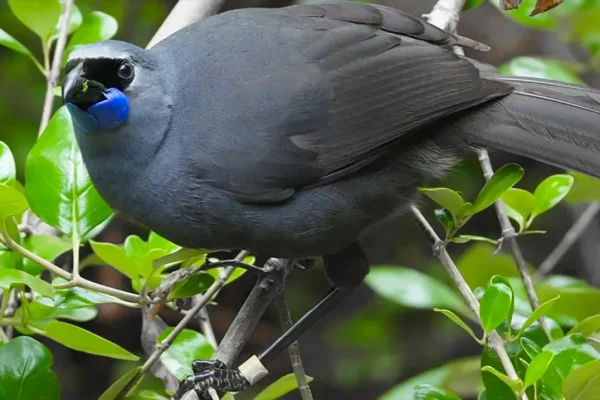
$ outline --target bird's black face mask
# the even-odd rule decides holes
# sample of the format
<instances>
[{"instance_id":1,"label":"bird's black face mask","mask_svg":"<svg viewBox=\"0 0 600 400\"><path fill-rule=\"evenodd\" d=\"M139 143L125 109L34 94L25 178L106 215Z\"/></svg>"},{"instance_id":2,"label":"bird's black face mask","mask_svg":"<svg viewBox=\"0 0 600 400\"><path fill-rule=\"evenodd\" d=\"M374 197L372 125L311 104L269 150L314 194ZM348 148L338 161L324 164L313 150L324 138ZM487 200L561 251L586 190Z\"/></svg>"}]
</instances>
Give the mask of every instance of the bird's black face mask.
<instances>
[{"instance_id":1,"label":"bird's black face mask","mask_svg":"<svg viewBox=\"0 0 600 400\"><path fill-rule=\"evenodd\" d=\"M130 61L113 59L86 59L84 60L71 60L67 66L67 73L63 86L63 100L67 107L75 124L85 132L90 133L99 130L108 130L113 129L125 122L129 114L129 101L127 97L122 91L134 80L134 67Z\"/></svg>"}]
</instances>

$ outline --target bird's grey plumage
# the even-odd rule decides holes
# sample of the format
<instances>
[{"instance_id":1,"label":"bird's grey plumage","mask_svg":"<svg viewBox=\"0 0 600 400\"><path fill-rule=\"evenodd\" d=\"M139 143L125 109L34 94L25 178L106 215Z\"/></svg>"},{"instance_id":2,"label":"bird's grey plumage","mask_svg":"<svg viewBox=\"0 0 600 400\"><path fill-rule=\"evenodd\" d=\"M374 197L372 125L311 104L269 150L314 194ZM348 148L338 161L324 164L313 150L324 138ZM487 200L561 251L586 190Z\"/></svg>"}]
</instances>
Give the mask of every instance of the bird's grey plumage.
<instances>
[{"instance_id":1,"label":"bird's grey plumage","mask_svg":"<svg viewBox=\"0 0 600 400\"><path fill-rule=\"evenodd\" d=\"M242 248L269 255L292 258L339 253L353 243L371 227L398 212L415 197L417 186L448 171L472 145L496 148L600 176L600 108L598 91L529 79L500 77L490 68L453 54L449 48L461 40L399 10L361 3L302 4L277 10L255 9L228 12L183 29L147 51L130 46L128 53L138 53L140 71L130 89L132 116L117 130L89 135L77 132L84 160L99 191L111 205L177 243L189 247ZM81 48L72 55L75 60L121 50L122 44L108 42Z\"/></svg>"}]
</instances>

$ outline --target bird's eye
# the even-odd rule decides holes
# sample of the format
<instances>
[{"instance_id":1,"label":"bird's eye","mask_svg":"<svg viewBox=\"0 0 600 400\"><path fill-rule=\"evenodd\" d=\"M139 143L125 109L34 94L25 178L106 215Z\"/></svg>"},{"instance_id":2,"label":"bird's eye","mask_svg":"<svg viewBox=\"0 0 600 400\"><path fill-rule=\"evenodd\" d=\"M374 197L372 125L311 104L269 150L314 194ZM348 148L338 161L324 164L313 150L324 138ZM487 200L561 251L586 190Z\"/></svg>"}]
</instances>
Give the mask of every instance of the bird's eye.
<instances>
[{"instance_id":1,"label":"bird's eye","mask_svg":"<svg viewBox=\"0 0 600 400\"><path fill-rule=\"evenodd\" d=\"M118 75L121 79L128 80L132 79L134 74L134 69L132 65L128 62L125 62L119 67L118 71Z\"/></svg>"}]
</instances>

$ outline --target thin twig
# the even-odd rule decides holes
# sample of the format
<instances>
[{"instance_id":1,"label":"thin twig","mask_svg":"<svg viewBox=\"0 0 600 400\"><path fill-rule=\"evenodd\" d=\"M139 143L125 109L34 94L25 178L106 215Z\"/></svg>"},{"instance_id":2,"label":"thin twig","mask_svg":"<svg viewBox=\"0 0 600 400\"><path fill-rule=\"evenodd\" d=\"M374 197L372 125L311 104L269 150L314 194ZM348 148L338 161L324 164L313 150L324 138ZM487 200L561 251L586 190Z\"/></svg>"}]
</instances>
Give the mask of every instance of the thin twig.
<instances>
[{"instance_id":1,"label":"thin twig","mask_svg":"<svg viewBox=\"0 0 600 400\"><path fill-rule=\"evenodd\" d=\"M224 274L216 281L210 287L201 297L198 301L181 320L173 330L160 344L144 364L138 375L139 376L147 372L154 363L168 348L173 341L177 336L189 323L196 315L210 300L217 291L222 288L235 269L235 267L231 266L226 268ZM245 251L241 251L235 259L238 261L243 260L249 253Z\"/></svg>"},{"instance_id":2,"label":"thin twig","mask_svg":"<svg viewBox=\"0 0 600 400\"><path fill-rule=\"evenodd\" d=\"M297 340L288 347L288 351L292 368L295 375L300 395L303 400L313 400L313 396L310 388L308 384L299 349L299 346ZM293 321L283 292L276 300L276 304L283 331L285 332L293 326Z\"/></svg>"},{"instance_id":3,"label":"thin twig","mask_svg":"<svg viewBox=\"0 0 600 400\"><path fill-rule=\"evenodd\" d=\"M200 311L198 315L200 324L201 330L203 334L207 339L210 344L216 349L218 345L207 308L205 305ZM193 300L197 301L200 300L200 296L198 296Z\"/></svg>"},{"instance_id":4,"label":"thin twig","mask_svg":"<svg viewBox=\"0 0 600 400\"><path fill-rule=\"evenodd\" d=\"M443 242L436 233L432 227L419 210L415 206L411 206L410 209L420 228L426 233L431 244L434 254L440 261L461 293L470 309L479 320L479 303L474 294L447 252ZM515 369L504 346L504 342L497 332L493 331L488 334L488 346L496 352L507 374L511 379L515 380L519 379ZM527 396L523 393L522 400L527 400Z\"/></svg>"},{"instance_id":5,"label":"thin twig","mask_svg":"<svg viewBox=\"0 0 600 400\"><path fill-rule=\"evenodd\" d=\"M496 211L502 232L502 243L508 243L520 275L525 287L528 299L533 310L537 309L540 304L539 299L535 290L532 278L528 271L526 263L517 241L517 235L508 217L505 205L502 200L498 200L495 204ZM479 149L477 153L486 180L489 180L493 175L493 170L487 149ZM549 326L545 317L540 317L539 321L549 340L553 340Z\"/></svg>"},{"instance_id":6,"label":"thin twig","mask_svg":"<svg viewBox=\"0 0 600 400\"><path fill-rule=\"evenodd\" d=\"M69 24L74 3L74 0L65 0L60 29L54 52L52 65L49 71L47 71L47 85L41 121L38 136L42 134L48 124L51 116L54 103L54 99L53 88L57 85L60 74L64 52L67 41Z\"/></svg>"},{"instance_id":7,"label":"thin twig","mask_svg":"<svg viewBox=\"0 0 600 400\"><path fill-rule=\"evenodd\" d=\"M569 229L560 242L540 265L534 277L534 280L540 279L551 272L566 253L578 239L582 236L586 229L600 211L600 203L591 203L588 207L579 217L573 226Z\"/></svg>"}]
</instances>

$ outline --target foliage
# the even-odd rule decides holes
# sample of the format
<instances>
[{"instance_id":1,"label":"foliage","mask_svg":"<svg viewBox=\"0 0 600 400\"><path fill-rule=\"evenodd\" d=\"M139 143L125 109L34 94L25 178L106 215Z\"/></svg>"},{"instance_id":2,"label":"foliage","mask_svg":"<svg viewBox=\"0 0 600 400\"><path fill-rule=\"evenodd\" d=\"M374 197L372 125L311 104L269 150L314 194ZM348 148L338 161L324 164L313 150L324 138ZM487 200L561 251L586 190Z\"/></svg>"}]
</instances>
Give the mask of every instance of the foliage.
<instances>
[{"instance_id":1,"label":"foliage","mask_svg":"<svg viewBox=\"0 0 600 400\"><path fill-rule=\"evenodd\" d=\"M32 336L43 336L75 351L124 361L126 369L102 395L102 400L115 399L127 392L130 399L167 399L168 394L162 387L152 390L137 388L145 371L135 363L139 356L79 325L96 318L101 304L114 304L125 307L146 307L149 292L177 311L185 300L203 293L217 281L222 270L202 271L208 250L185 250L152 231L145 237L131 235L118 244L93 240L112 218L113 212L95 189L86 170L76 142L69 113L60 106L25 158L6 143L0 141L0 288L4 291L0 310L0 326L15 328L22 336L7 341L0 334L0 399L58 399L60 390L57 376L52 371L52 353ZM503 239L463 233L468 224L501 199L520 236L544 233L531 226L562 202L585 203L600 201L600 183L595 179L572 171L547 177L531 191L515 186L525 180L525 170L519 165L509 164L499 168L474 196L445 187L421 187L419 191L437 205L433 215L444 229L444 245L467 245L457 264L460 272L481 303L477 315L466 306L459 292L438 277L408 267L374 266L365 282L393 310L435 311L434 321L458 327L482 346L481 356L454 361L421 374L387 391L380 399L454 399L475 394L487 400L514 399L526 392L530 399L565 400L600 397L600 354L594 343L600 335L600 290L580 280L560 275L550 276L534 283L542 304L532 310L511 256L497 253ZM532 19L529 14L542 2L523 0L519 8L504 15L533 29L554 30L563 23L562 39L585 47L592 57L589 65L539 57L518 57L498 68L500 73L557 80L582 85L581 73L600 65L600 33L597 23L600 13L599 1L570 0ZM41 42L41 49L29 48L27 36L22 31L0 28L0 44L46 76L50 68L50 55L57 42L64 5L62 0L7 0L12 15ZM215 351L205 336L192 330L183 329L158 359L167 371L179 380L190 374L193 359L209 359ZM119 19L99 10L81 10L75 5L67 27L69 35L64 57L79 46L114 37ZM74 271L95 263L110 265L128 279L135 294L92 283L53 264L67 254L73 255ZM277 399L298 387L294 376L287 374L259 393L254 399ZM500 333L518 376L511 378L490 346L489 337L492 332ZM25 215L31 212L62 234L57 236L19 231ZM391 342L375 336L379 319L362 316L362 330L349 330L345 334L368 337L370 342ZM156 335L157 349L175 328L169 327ZM79 263L79 251L84 248L94 251L88 263ZM474 13L484 0L467 0L464 9ZM544 315L550 326L552 342L545 334L538 320ZM8 313L10 295L19 300L17 308ZM226 284L232 283L244 273L239 268ZM53 274L51 281L41 274L49 268Z\"/></svg>"}]
</instances>

